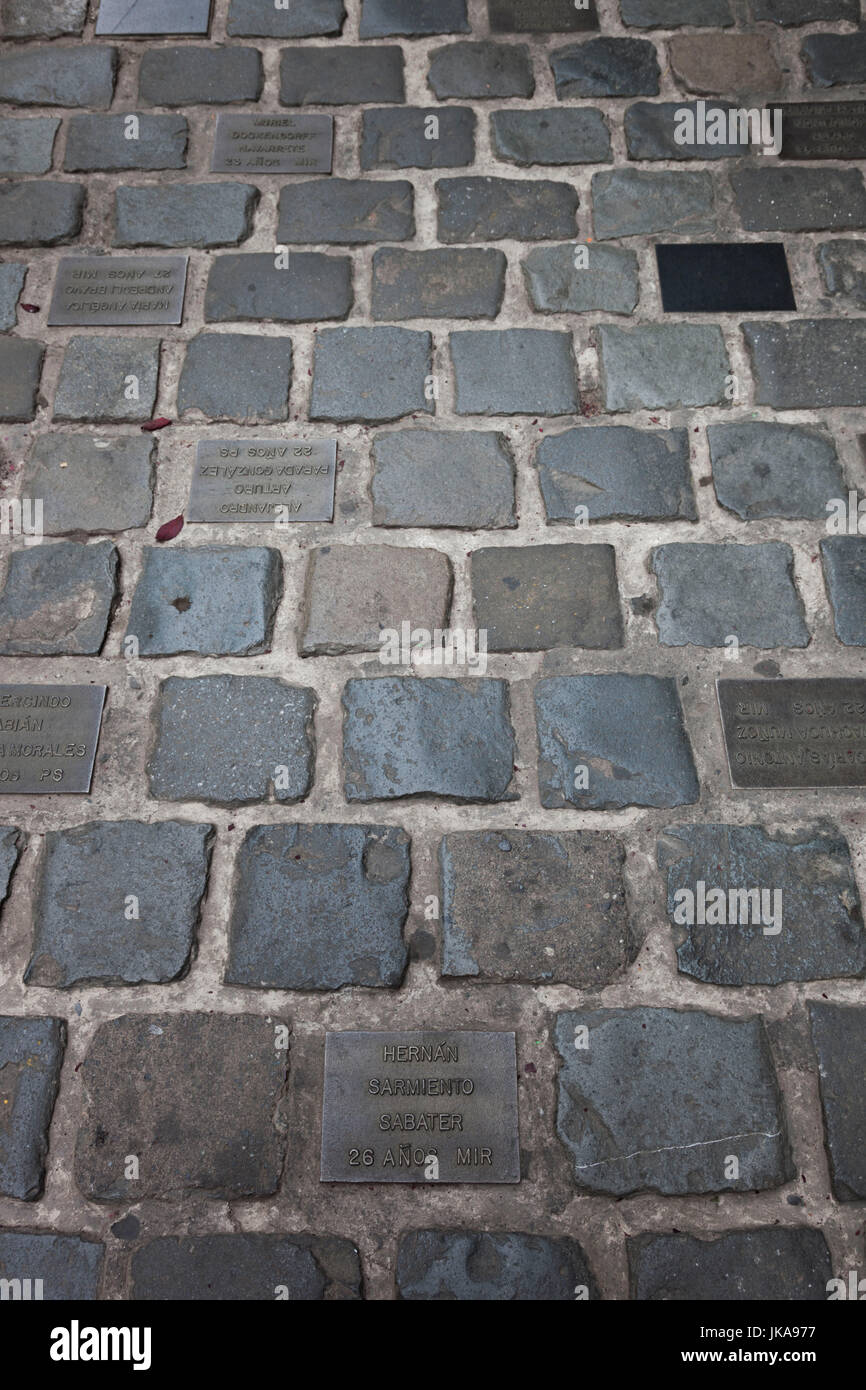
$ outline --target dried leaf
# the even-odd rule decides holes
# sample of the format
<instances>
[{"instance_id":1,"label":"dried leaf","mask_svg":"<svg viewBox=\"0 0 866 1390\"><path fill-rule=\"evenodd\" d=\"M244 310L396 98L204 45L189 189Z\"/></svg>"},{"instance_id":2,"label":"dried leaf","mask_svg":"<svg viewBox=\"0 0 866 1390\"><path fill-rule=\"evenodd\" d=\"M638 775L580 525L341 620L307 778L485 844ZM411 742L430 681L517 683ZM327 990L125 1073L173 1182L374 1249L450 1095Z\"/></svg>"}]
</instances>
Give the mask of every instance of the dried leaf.
<instances>
[{"instance_id":1,"label":"dried leaf","mask_svg":"<svg viewBox=\"0 0 866 1390\"><path fill-rule=\"evenodd\" d=\"M171 420L165 417L158 417L146 423L141 426L142 431L151 432L162 429L172 424Z\"/></svg>"},{"instance_id":2,"label":"dried leaf","mask_svg":"<svg viewBox=\"0 0 866 1390\"><path fill-rule=\"evenodd\" d=\"M184 518L182 514L164 524L156 531L156 542L162 542L172 540L182 531L184 524Z\"/></svg>"}]
</instances>

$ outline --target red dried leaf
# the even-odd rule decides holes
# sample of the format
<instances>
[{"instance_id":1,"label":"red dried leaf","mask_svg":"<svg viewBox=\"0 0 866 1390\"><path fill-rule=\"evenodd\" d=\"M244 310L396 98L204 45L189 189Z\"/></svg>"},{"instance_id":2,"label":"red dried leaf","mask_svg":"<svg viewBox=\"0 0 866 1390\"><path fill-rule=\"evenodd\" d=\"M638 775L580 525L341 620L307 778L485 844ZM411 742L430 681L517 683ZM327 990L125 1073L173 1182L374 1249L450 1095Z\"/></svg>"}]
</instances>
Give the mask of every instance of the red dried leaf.
<instances>
[{"instance_id":1,"label":"red dried leaf","mask_svg":"<svg viewBox=\"0 0 866 1390\"><path fill-rule=\"evenodd\" d=\"M156 542L162 542L172 540L182 531L184 524L184 518L182 514L164 524L156 531Z\"/></svg>"},{"instance_id":2,"label":"red dried leaf","mask_svg":"<svg viewBox=\"0 0 866 1390\"><path fill-rule=\"evenodd\" d=\"M165 417L159 417L146 423L141 426L142 431L149 432L159 430L171 425L172 421Z\"/></svg>"},{"instance_id":3,"label":"red dried leaf","mask_svg":"<svg viewBox=\"0 0 866 1390\"><path fill-rule=\"evenodd\" d=\"M30 313L37 313L41 312L41 306L27 303L22 303L20 306L23 311Z\"/></svg>"}]
</instances>

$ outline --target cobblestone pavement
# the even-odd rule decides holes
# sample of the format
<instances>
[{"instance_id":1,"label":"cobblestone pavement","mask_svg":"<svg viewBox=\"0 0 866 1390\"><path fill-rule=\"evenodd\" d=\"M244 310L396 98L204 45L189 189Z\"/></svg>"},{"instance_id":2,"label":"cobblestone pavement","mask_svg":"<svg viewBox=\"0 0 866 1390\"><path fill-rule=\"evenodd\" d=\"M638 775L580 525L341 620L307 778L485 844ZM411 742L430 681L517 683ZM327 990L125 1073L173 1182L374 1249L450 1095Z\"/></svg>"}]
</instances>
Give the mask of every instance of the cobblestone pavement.
<instances>
[{"instance_id":1,"label":"cobblestone pavement","mask_svg":"<svg viewBox=\"0 0 866 1390\"><path fill-rule=\"evenodd\" d=\"M372 1298L826 1299L828 1280L866 1269L866 951L859 888L866 880L866 819L861 788L732 791L716 698L717 677L862 676L866 626L866 538L856 530L856 493L866 491L866 191L857 159L780 158L735 144L678 144L677 111L866 99L866 27L854 0L368 0L214 0L160 7L191 32L134 37L135 6L83 0L0 0L0 404L3 500L42 498L44 537L3 534L0 679L109 687L90 795L3 795L0 805L0 1275L43 1277L48 1295L87 1298ZM318 1179L326 1031L508 1029L517 1033L521 1182L514 1184L327 1184ZM164 542L157 529L185 513L198 442L285 438L338 443L334 521L192 523ZM180 326L48 326L48 307L62 256L188 254L187 293ZM654 248L661 242L782 243L797 309L665 313ZM220 113L324 113L336 118L332 174L211 173ZM441 670L383 661L382 633L404 625L487 637L486 658ZM678 893L701 884L782 892L785 924L678 919ZM830 535L827 504L854 493L854 524ZM584 1028L596 1038L597 1066L573 1045Z\"/></svg>"}]
</instances>

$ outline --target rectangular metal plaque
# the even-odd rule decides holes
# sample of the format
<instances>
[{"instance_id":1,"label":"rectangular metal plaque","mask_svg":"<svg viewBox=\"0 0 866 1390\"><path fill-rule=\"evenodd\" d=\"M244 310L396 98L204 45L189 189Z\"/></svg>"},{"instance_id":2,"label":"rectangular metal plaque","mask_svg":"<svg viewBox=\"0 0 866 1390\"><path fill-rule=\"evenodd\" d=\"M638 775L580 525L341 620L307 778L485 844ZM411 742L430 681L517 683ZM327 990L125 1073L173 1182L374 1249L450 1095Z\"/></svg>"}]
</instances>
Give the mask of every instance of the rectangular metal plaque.
<instances>
[{"instance_id":1,"label":"rectangular metal plaque","mask_svg":"<svg viewBox=\"0 0 866 1390\"><path fill-rule=\"evenodd\" d=\"M866 102L862 101L783 104L782 109L782 138L781 159L866 159Z\"/></svg>"},{"instance_id":2,"label":"rectangular metal plaque","mask_svg":"<svg viewBox=\"0 0 866 1390\"><path fill-rule=\"evenodd\" d=\"M95 33L99 35L129 35L133 36L170 35L206 35L209 29L211 0L100 0Z\"/></svg>"},{"instance_id":3,"label":"rectangular metal plaque","mask_svg":"<svg viewBox=\"0 0 866 1390\"><path fill-rule=\"evenodd\" d=\"M519 1183L520 1179L516 1051L514 1032L343 1032L326 1034L321 1173L323 1182Z\"/></svg>"},{"instance_id":4,"label":"rectangular metal plaque","mask_svg":"<svg viewBox=\"0 0 866 1390\"><path fill-rule=\"evenodd\" d=\"M89 793L107 687L94 685L4 684L0 686L0 794Z\"/></svg>"},{"instance_id":5,"label":"rectangular metal plaque","mask_svg":"<svg viewBox=\"0 0 866 1390\"><path fill-rule=\"evenodd\" d=\"M793 311L796 307L784 245L773 243L693 243L655 244L663 308L666 313Z\"/></svg>"},{"instance_id":6,"label":"rectangular metal plaque","mask_svg":"<svg viewBox=\"0 0 866 1390\"><path fill-rule=\"evenodd\" d=\"M48 319L50 326L116 326L166 324L181 324L188 262L188 255L172 256L94 256L62 257L58 265Z\"/></svg>"},{"instance_id":7,"label":"rectangular metal plaque","mask_svg":"<svg viewBox=\"0 0 866 1390\"><path fill-rule=\"evenodd\" d=\"M743 680L721 679L716 683L732 785L736 788L794 788L866 785L866 678L818 678L814 679Z\"/></svg>"},{"instance_id":8,"label":"rectangular metal plaque","mask_svg":"<svg viewBox=\"0 0 866 1390\"><path fill-rule=\"evenodd\" d=\"M188 522L264 522L286 525L296 522L333 521L336 466L336 440L306 441L294 439L232 439L199 441L187 515Z\"/></svg>"},{"instance_id":9,"label":"rectangular metal plaque","mask_svg":"<svg viewBox=\"0 0 866 1390\"><path fill-rule=\"evenodd\" d=\"M215 141L211 168L212 172L277 174L296 173L330 173L332 168L333 146L333 117L328 115L258 114L221 113L217 118Z\"/></svg>"}]
</instances>

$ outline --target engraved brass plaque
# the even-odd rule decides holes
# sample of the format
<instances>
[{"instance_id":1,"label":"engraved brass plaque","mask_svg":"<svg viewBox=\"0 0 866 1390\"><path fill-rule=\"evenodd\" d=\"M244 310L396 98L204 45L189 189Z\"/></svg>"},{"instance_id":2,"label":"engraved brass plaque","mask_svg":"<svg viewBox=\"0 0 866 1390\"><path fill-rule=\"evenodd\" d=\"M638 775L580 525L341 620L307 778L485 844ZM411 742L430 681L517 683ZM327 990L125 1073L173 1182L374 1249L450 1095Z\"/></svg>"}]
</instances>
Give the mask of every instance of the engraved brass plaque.
<instances>
[{"instance_id":1,"label":"engraved brass plaque","mask_svg":"<svg viewBox=\"0 0 866 1390\"><path fill-rule=\"evenodd\" d=\"M305 441L294 439L231 439L199 441L187 516L188 522L262 522L287 526L296 522L333 521L336 466L336 440Z\"/></svg>"},{"instance_id":2,"label":"engraved brass plaque","mask_svg":"<svg viewBox=\"0 0 866 1390\"><path fill-rule=\"evenodd\" d=\"M188 255L144 256L97 256L62 257L58 266L48 318L50 326L117 326L166 324L178 325L182 319L188 261Z\"/></svg>"},{"instance_id":3,"label":"engraved brass plaque","mask_svg":"<svg viewBox=\"0 0 866 1390\"><path fill-rule=\"evenodd\" d=\"M270 113L253 113L249 114L221 113L217 118L216 133L211 168L212 172L271 174L306 173L331 173L333 149L333 117L328 115L301 115Z\"/></svg>"},{"instance_id":4,"label":"engraved brass plaque","mask_svg":"<svg viewBox=\"0 0 866 1390\"><path fill-rule=\"evenodd\" d=\"M4 684L0 686L0 794L89 793L107 687L94 685Z\"/></svg>"},{"instance_id":5,"label":"engraved brass plaque","mask_svg":"<svg viewBox=\"0 0 866 1390\"><path fill-rule=\"evenodd\" d=\"M516 1051L514 1032L339 1032L326 1035L321 1175L324 1182L516 1183L520 1181Z\"/></svg>"},{"instance_id":6,"label":"engraved brass plaque","mask_svg":"<svg viewBox=\"0 0 866 1390\"><path fill-rule=\"evenodd\" d=\"M866 786L866 679L848 678L799 679L757 680L719 679L717 689L732 786L736 788L788 788Z\"/></svg>"}]
</instances>

